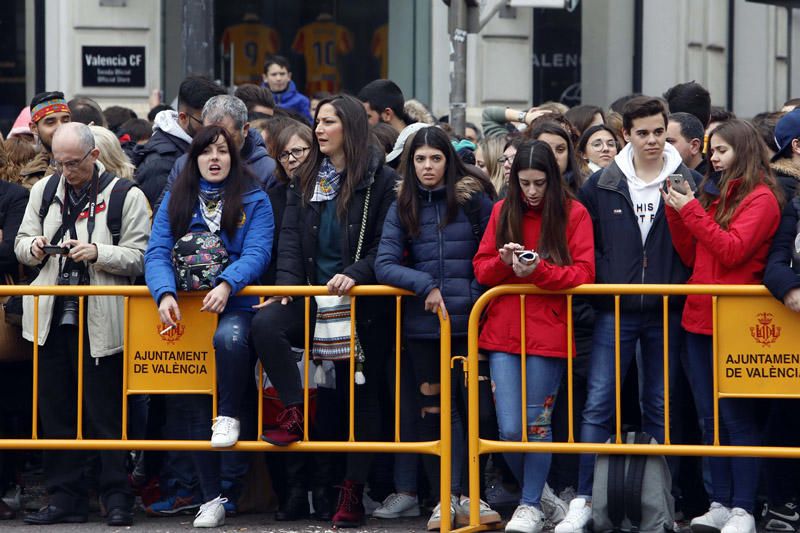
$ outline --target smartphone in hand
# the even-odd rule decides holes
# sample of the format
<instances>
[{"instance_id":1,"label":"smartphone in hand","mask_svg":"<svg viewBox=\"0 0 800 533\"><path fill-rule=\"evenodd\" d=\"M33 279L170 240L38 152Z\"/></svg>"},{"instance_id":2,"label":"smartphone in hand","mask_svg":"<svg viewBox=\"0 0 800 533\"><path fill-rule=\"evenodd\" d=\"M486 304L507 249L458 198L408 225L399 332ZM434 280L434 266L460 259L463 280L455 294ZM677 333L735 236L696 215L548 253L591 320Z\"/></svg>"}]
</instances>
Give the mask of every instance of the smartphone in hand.
<instances>
[{"instance_id":1,"label":"smartphone in hand","mask_svg":"<svg viewBox=\"0 0 800 533\"><path fill-rule=\"evenodd\" d=\"M52 255L65 255L69 253L69 248L61 246L53 245L45 245L41 247L45 254Z\"/></svg>"}]
</instances>

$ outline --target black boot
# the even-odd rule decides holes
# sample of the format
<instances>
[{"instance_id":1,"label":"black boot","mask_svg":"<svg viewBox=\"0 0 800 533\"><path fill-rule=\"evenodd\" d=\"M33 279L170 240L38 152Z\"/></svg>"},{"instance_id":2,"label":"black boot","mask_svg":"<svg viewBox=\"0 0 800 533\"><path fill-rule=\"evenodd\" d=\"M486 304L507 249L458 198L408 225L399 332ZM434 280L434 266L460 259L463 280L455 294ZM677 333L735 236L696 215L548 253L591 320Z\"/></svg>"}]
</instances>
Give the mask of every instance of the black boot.
<instances>
[{"instance_id":1,"label":"black boot","mask_svg":"<svg viewBox=\"0 0 800 533\"><path fill-rule=\"evenodd\" d=\"M332 518L333 514L333 501L331 497L331 491L329 487L322 485L324 486L315 486L312 490L312 502L314 510L314 518L317 520L329 522Z\"/></svg>"},{"instance_id":2,"label":"black boot","mask_svg":"<svg viewBox=\"0 0 800 533\"><path fill-rule=\"evenodd\" d=\"M294 485L289 487L288 491L283 504L278 510L275 515L275 521L293 521L308 518L309 514L309 509L307 493L303 487Z\"/></svg>"}]
</instances>

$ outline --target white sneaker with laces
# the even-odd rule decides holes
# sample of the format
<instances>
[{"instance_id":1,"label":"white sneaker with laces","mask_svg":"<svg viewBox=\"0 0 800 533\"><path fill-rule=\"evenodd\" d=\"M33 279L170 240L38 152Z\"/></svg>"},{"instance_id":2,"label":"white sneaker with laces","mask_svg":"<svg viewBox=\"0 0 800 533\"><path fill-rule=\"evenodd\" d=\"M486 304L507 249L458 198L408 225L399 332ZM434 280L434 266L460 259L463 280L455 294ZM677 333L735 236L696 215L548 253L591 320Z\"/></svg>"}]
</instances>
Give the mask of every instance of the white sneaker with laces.
<instances>
[{"instance_id":1,"label":"white sneaker with laces","mask_svg":"<svg viewBox=\"0 0 800 533\"><path fill-rule=\"evenodd\" d=\"M224 503L227 503L228 499L224 498L221 495L214 499L201 505L199 510L193 523L193 527L200 528L205 528L218 527L225 524L225 512Z\"/></svg>"},{"instance_id":2,"label":"white sneaker with laces","mask_svg":"<svg viewBox=\"0 0 800 533\"><path fill-rule=\"evenodd\" d=\"M554 533L579 533L585 529L591 517L592 512L591 507L585 498L575 498L570 502L568 511L564 519L554 527Z\"/></svg>"},{"instance_id":3,"label":"white sneaker with laces","mask_svg":"<svg viewBox=\"0 0 800 533\"><path fill-rule=\"evenodd\" d=\"M734 507L731 511L731 515L729 519L721 530L722 533L756 533L756 528L754 516L742 508Z\"/></svg>"},{"instance_id":4,"label":"white sneaker with laces","mask_svg":"<svg viewBox=\"0 0 800 533\"><path fill-rule=\"evenodd\" d=\"M492 509L489 504L481 499L479 502L479 512L480 524L493 524L500 523L502 519L498 512ZM457 527L468 526L470 523L470 498L464 497L456 507L456 515L455 522Z\"/></svg>"},{"instance_id":5,"label":"white sneaker with laces","mask_svg":"<svg viewBox=\"0 0 800 533\"><path fill-rule=\"evenodd\" d=\"M392 493L384 499L382 503L371 515L377 518L388 519L392 519L404 517L415 517L420 516L420 511L418 498L404 493Z\"/></svg>"},{"instance_id":6,"label":"white sneaker with laces","mask_svg":"<svg viewBox=\"0 0 800 533\"><path fill-rule=\"evenodd\" d=\"M543 527L544 515L540 510L533 506L520 504L516 509L511 519L507 524L505 530L506 533L540 533Z\"/></svg>"},{"instance_id":7,"label":"white sneaker with laces","mask_svg":"<svg viewBox=\"0 0 800 533\"><path fill-rule=\"evenodd\" d=\"M693 533L719 533L731 517L731 510L718 502L712 502L708 511L704 514L691 520L690 525Z\"/></svg>"},{"instance_id":8,"label":"white sneaker with laces","mask_svg":"<svg viewBox=\"0 0 800 533\"><path fill-rule=\"evenodd\" d=\"M569 510L567 503L557 496L549 485L546 482L540 499L540 504L544 515L553 525L560 523L566 516Z\"/></svg>"},{"instance_id":9,"label":"white sneaker with laces","mask_svg":"<svg viewBox=\"0 0 800 533\"><path fill-rule=\"evenodd\" d=\"M235 445L238 440L240 432L240 421L234 418L225 416L218 416L214 421L212 428L211 446L216 448L229 447Z\"/></svg>"},{"instance_id":10,"label":"white sneaker with laces","mask_svg":"<svg viewBox=\"0 0 800 533\"><path fill-rule=\"evenodd\" d=\"M442 518L441 513L441 502L439 502L434 509L427 523L427 529L430 531L439 530L441 527ZM451 495L450 506L450 525L452 529L456 512L456 508L458 504L457 496Z\"/></svg>"}]
</instances>

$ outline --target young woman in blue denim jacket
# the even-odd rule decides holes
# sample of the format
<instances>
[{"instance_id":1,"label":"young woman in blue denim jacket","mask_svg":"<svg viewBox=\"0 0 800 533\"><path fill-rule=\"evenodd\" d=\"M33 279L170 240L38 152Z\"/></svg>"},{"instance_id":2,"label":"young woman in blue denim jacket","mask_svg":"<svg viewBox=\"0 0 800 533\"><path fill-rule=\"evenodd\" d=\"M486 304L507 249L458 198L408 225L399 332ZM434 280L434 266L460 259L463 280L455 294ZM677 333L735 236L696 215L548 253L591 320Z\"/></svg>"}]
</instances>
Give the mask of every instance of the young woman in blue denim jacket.
<instances>
[{"instance_id":1,"label":"young woman in blue denim jacket","mask_svg":"<svg viewBox=\"0 0 800 533\"><path fill-rule=\"evenodd\" d=\"M158 306L160 318L165 325L174 326L181 319L172 254L176 241L189 232L218 232L228 254L229 262L216 279L216 285L204 298L201 310L219 314L218 325L213 338L216 361L218 400L218 415L210 429L206 424L211 419L212 405L208 396L189 396L181 400L192 403L186 423L192 438L198 440L210 438L212 447L231 447L238 441L240 428L239 415L246 386L252 386L253 357L248 343L250 324L258 298L233 296L260 276L270 260L274 226L271 206L267 194L260 190L241 162L238 149L228 133L219 126L202 128L193 139L187 163L171 190L165 197L155 218L150 241L145 256L145 276L147 284ZM224 524L226 499L221 497L220 454L196 451L193 456L205 502L194 522L195 527L214 527Z\"/></svg>"},{"instance_id":2,"label":"young woman in blue denim jacket","mask_svg":"<svg viewBox=\"0 0 800 533\"><path fill-rule=\"evenodd\" d=\"M418 422L419 439L438 440L440 424L440 384L447 376L440 376L440 326L436 313L440 310L451 322L452 354L466 354L468 318L473 304L481 292L472 268L472 259L478 249L480 234L487 223L492 209L492 199L483 191L493 189L486 178L470 175L456 154L446 133L435 127L420 129L414 136L404 156L404 177L398 188L397 199L388 210L375 264L377 281L413 291L417 298L408 298L404 305L403 330L405 353L415 378L420 415ZM468 516L469 500L466 496L468 484L464 478L466 445L465 421L458 407L460 381L454 377L452 391L453 458L451 516ZM439 493L439 460L425 455L423 462L433 492ZM441 524L441 508L437 505L428 524L428 529L438 529ZM500 522L500 516L484 504L482 518L488 522ZM411 409L418 404L407 397L402 408ZM397 487L401 497L404 487ZM416 505L412 495L408 500Z\"/></svg>"}]
</instances>

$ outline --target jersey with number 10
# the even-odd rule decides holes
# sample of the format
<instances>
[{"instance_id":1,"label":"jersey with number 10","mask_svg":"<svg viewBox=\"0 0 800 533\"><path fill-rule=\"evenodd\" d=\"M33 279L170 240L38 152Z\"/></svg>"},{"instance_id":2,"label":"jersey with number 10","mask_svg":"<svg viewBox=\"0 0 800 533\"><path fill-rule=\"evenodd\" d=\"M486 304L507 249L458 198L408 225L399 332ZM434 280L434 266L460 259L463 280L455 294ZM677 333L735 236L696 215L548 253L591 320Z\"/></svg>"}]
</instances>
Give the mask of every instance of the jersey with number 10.
<instances>
[{"instance_id":1,"label":"jersey with number 10","mask_svg":"<svg viewBox=\"0 0 800 533\"><path fill-rule=\"evenodd\" d=\"M317 92L326 91L332 93L340 92L341 79L337 66L337 56L349 53L353 47L353 38L348 30L332 21L317 21L301 27L295 37L292 48L295 52L304 55L306 66L306 94L311 95Z\"/></svg>"},{"instance_id":2,"label":"jersey with number 10","mask_svg":"<svg viewBox=\"0 0 800 533\"><path fill-rule=\"evenodd\" d=\"M280 41L278 33L274 29L259 23L243 23L226 28L222 37L223 49L225 53L232 53L234 77L234 83L238 85L244 83L253 83L260 84L262 80L263 65L267 56L277 53L280 47Z\"/></svg>"}]
</instances>

